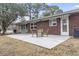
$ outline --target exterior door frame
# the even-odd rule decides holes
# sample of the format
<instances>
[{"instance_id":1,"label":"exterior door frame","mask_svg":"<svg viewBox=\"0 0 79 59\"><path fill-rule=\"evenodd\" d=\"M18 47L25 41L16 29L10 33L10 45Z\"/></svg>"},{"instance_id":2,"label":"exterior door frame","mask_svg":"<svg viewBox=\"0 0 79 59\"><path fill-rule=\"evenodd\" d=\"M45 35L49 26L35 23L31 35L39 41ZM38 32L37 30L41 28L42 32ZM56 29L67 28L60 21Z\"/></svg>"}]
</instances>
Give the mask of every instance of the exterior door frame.
<instances>
[{"instance_id":1,"label":"exterior door frame","mask_svg":"<svg viewBox=\"0 0 79 59\"><path fill-rule=\"evenodd\" d=\"M26 25L24 24L22 25L21 26L21 33L26 33L27 31ZM23 27L22 28L22 26L23 26Z\"/></svg>"},{"instance_id":2,"label":"exterior door frame","mask_svg":"<svg viewBox=\"0 0 79 59\"><path fill-rule=\"evenodd\" d=\"M61 24L61 35L69 35L69 15L62 15L60 22ZM63 25L62 21L63 19L66 20L67 24L66 22L67 28L67 32L63 32Z\"/></svg>"}]
</instances>

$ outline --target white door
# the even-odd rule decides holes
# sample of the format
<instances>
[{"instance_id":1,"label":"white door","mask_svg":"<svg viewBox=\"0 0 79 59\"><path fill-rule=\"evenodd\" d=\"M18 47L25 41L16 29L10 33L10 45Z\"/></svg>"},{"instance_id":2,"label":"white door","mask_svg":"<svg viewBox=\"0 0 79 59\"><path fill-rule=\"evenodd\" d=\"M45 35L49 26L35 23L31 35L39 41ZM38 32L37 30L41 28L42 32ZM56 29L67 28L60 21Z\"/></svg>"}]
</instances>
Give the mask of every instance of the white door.
<instances>
[{"instance_id":1,"label":"white door","mask_svg":"<svg viewBox=\"0 0 79 59\"><path fill-rule=\"evenodd\" d=\"M69 20L67 15L65 16L63 16L61 20L61 35L69 35Z\"/></svg>"}]
</instances>

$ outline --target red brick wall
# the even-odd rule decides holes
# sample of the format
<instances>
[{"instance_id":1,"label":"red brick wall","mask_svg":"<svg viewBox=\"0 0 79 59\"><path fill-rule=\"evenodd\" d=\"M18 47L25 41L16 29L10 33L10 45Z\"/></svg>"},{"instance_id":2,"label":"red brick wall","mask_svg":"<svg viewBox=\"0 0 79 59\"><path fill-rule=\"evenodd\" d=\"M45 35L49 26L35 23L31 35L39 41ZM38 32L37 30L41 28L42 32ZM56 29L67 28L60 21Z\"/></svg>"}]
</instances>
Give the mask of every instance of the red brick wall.
<instances>
[{"instance_id":1,"label":"red brick wall","mask_svg":"<svg viewBox=\"0 0 79 59\"><path fill-rule=\"evenodd\" d=\"M57 22L57 26L49 26L49 20L45 21L41 21L37 23L37 29L38 29L42 28L44 31L48 31L46 30L49 29L49 34L59 35L60 33L60 19L58 17ZM28 31L30 34L30 24L27 24Z\"/></svg>"},{"instance_id":2,"label":"red brick wall","mask_svg":"<svg viewBox=\"0 0 79 59\"><path fill-rule=\"evenodd\" d=\"M48 27L49 29L48 22L48 21L41 21L37 23L37 29L43 29L45 32Z\"/></svg>"},{"instance_id":3,"label":"red brick wall","mask_svg":"<svg viewBox=\"0 0 79 59\"><path fill-rule=\"evenodd\" d=\"M60 33L60 19L58 17L57 22L57 26L49 26L49 20L45 21L41 21L37 23L38 29L41 28L43 28L44 32L45 30L46 32L49 27L49 34L59 35Z\"/></svg>"},{"instance_id":4,"label":"red brick wall","mask_svg":"<svg viewBox=\"0 0 79 59\"><path fill-rule=\"evenodd\" d=\"M69 35L73 35L74 31L74 28L79 27L79 13L75 13L75 14L70 15L69 20Z\"/></svg>"}]
</instances>

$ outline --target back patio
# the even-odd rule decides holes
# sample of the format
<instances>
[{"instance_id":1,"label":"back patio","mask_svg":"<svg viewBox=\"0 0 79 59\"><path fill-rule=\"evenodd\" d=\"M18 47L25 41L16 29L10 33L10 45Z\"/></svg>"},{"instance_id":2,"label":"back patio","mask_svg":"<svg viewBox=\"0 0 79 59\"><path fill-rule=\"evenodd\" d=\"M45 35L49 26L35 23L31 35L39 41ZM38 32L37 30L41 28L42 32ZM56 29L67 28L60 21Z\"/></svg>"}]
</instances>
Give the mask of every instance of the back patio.
<instances>
[{"instance_id":1,"label":"back patio","mask_svg":"<svg viewBox=\"0 0 79 59\"><path fill-rule=\"evenodd\" d=\"M31 34L14 34L12 35L6 35L9 37L19 40L25 41L39 46L50 49L65 41L69 39L70 37L71 36L66 36L54 35L50 35L42 37L36 37L36 35L33 36L33 38Z\"/></svg>"}]
</instances>

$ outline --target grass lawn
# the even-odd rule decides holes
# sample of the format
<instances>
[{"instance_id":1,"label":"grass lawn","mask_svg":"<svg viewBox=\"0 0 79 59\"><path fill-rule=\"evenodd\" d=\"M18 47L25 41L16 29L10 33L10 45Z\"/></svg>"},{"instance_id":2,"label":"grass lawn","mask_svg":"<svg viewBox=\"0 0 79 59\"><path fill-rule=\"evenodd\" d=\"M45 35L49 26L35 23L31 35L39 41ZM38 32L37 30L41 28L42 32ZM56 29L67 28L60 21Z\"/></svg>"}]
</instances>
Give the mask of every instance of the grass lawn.
<instances>
[{"instance_id":1,"label":"grass lawn","mask_svg":"<svg viewBox=\"0 0 79 59\"><path fill-rule=\"evenodd\" d=\"M27 55L32 56L32 55L35 56L41 56L39 55L43 56L48 55L46 56L51 55L56 55L54 56L61 55L67 55L65 56L70 55L79 55L79 39L73 39L75 38L71 39L70 39L53 48L51 50L49 49L43 48L33 44L26 42L14 39L6 37L7 36L0 36L0 55L4 55L8 56L6 55L12 56L10 55L15 56L19 56L17 55L22 56L26 56L24 55L29 56Z\"/></svg>"}]
</instances>

